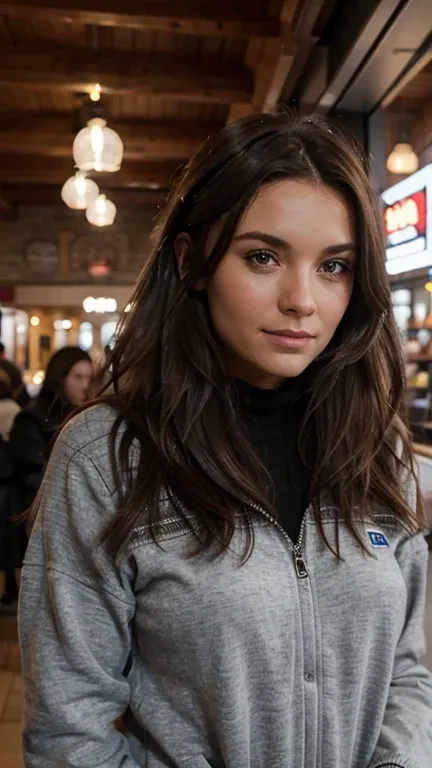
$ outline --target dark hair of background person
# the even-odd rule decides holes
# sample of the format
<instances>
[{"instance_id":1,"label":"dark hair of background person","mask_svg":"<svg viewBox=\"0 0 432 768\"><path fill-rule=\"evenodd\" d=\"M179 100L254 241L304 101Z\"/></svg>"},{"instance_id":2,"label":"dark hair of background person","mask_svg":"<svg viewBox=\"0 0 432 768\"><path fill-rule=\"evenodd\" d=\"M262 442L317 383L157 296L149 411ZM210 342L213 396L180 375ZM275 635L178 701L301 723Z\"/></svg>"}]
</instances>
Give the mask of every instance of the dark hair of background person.
<instances>
[{"instance_id":1,"label":"dark hair of background person","mask_svg":"<svg viewBox=\"0 0 432 768\"><path fill-rule=\"evenodd\" d=\"M424 510L411 511L401 488L401 470L414 467L411 444L401 417L404 406L404 368L399 337L391 309L390 289L385 267L385 247L379 210L368 179L365 160L357 144L337 127L317 118L297 118L287 114L261 114L237 121L212 136L186 167L162 214L154 235L154 250L144 268L132 300L132 310L122 318L121 328L110 356L110 382L115 394L103 396L102 401L115 405L119 412L111 436L111 454L117 485L121 489L119 509L103 540L114 556L139 523L147 522L156 540L162 499L165 492L195 536L196 545L190 555L209 550L220 554L228 548L238 519L243 522L247 535L245 558L252 552L254 507L273 512L262 478L264 471L238 420L233 383L224 363L223 350L212 325L204 292L193 290L198 280L211 277L229 246L241 217L262 185L288 178L326 185L344 197L355 217L358 254L353 292L349 307L331 343L310 368L310 402L300 434L300 450L312 470L310 498L323 537L333 553L340 556L338 524L333 544L323 525L325 502L336 506L354 536L362 544L357 522L371 513L371 504L393 515L400 525L413 532L424 528ZM175 239L184 231L192 241L184 276L180 277L174 249ZM138 463L131 461L131 446L135 441L140 447ZM208 254L209 233L217 234L216 242ZM186 515L192 511L195 523Z\"/></svg>"},{"instance_id":2,"label":"dark hair of background person","mask_svg":"<svg viewBox=\"0 0 432 768\"><path fill-rule=\"evenodd\" d=\"M6 350L5 347L4 343L0 341L0 356L4 355Z\"/></svg>"},{"instance_id":3,"label":"dark hair of background person","mask_svg":"<svg viewBox=\"0 0 432 768\"><path fill-rule=\"evenodd\" d=\"M24 382L23 375L21 371L16 364L9 360L4 358L0 360L0 369L8 376L10 383L13 397L20 406L24 407L29 403L31 399Z\"/></svg>"},{"instance_id":4,"label":"dark hair of background person","mask_svg":"<svg viewBox=\"0 0 432 768\"><path fill-rule=\"evenodd\" d=\"M18 391L24 386L24 382L22 373L18 367L12 362L6 359L2 359L4 360L0 360L0 368L9 378L12 391Z\"/></svg>"},{"instance_id":5,"label":"dark hair of background person","mask_svg":"<svg viewBox=\"0 0 432 768\"><path fill-rule=\"evenodd\" d=\"M68 346L62 348L55 352L49 361L42 386L37 398L40 401L51 410L57 406L61 409L66 403L66 396L64 390L64 382L73 367L78 363L82 361L92 362L90 355L85 351L78 347L72 346Z\"/></svg>"}]
</instances>

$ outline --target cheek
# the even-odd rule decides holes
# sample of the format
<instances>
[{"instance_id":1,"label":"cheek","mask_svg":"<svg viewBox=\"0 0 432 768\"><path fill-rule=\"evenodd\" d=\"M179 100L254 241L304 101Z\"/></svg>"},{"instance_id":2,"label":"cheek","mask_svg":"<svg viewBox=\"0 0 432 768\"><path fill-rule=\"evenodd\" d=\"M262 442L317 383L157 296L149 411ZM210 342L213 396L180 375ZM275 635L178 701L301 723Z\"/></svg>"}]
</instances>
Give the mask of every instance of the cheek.
<instances>
[{"instance_id":1,"label":"cheek","mask_svg":"<svg viewBox=\"0 0 432 768\"><path fill-rule=\"evenodd\" d=\"M210 312L214 326L218 332L231 328L237 331L253 329L265 313L266 308L273 303L271 286L268 279L257 280L256 276L239 269L234 270L226 268L223 262L208 287L208 295Z\"/></svg>"},{"instance_id":2,"label":"cheek","mask_svg":"<svg viewBox=\"0 0 432 768\"><path fill-rule=\"evenodd\" d=\"M333 290L321 297L318 307L322 328L325 334L329 335L333 335L341 321L349 305L353 288L352 282L347 282L333 286Z\"/></svg>"}]
</instances>

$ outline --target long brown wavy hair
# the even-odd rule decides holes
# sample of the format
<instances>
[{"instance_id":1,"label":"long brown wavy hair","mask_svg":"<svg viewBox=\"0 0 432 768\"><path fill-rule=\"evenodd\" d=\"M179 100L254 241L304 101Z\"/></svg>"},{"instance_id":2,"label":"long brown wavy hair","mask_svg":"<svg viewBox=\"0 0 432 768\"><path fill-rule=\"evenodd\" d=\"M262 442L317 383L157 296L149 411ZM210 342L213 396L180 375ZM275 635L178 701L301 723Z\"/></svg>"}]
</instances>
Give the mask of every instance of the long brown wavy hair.
<instances>
[{"instance_id":1,"label":"long brown wavy hair","mask_svg":"<svg viewBox=\"0 0 432 768\"><path fill-rule=\"evenodd\" d=\"M162 504L166 496L195 535L194 554L216 548L217 554L227 550L239 520L249 536L246 555L253 549L253 521L260 509L273 513L263 476L265 472L247 437L237 411L233 384L202 293L193 290L198 280L211 278L229 246L241 218L262 185L285 178L322 183L342 194L354 214L358 252L354 289L350 304L329 348L314 362L310 400L299 437L300 449L312 472L310 496L318 523L328 546L339 556L339 535L334 549L324 535L322 499L338 508L338 516L361 543L357 521L371 514L371 509L385 508L401 526L414 533L424 528L424 513L420 505L415 512L408 506L401 483L401 470L413 467L412 449L401 415L404 407L404 369L399 336L393 319L380 214L369 183L365 160L357 144L334 126L318 118L300 118L285 114L260 114L235 122L210 137L184 170L155 228L153 252L142 272L132 300L132 311L124 317L111 355L110 394L102 400L116 406L118 415L111 436L111 453L120 499L118 511L104 538L114 556L139 523L148 523L156 540ZM180 277L174 247L178 233L187 233L191 240L186 273ZM217 241L208 254L209 234L217 232Z\"/></svg>"}]
</instances>

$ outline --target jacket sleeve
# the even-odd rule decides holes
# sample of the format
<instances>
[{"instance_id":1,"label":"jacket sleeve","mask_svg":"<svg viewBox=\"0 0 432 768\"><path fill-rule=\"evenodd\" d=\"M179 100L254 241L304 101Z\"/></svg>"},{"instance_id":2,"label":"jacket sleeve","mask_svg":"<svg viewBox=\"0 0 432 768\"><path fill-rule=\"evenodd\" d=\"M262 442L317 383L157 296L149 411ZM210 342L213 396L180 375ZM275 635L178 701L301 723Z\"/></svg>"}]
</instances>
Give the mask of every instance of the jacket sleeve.
<instances>
[{"instance_id":1,"label":"jacket sleeve","mask_svg":"<svg viewBox=\"0 0 432 768\"><path fill-rule=\"evenodd\" d=\"M35 418L23 410L15 418L10 434L9 439L10 452L14 463L19 471L31 473L42 472L46 459L47 449L42 430Z\"/></svg>"},{"instance_id":2,"label":"jacket sleeve","mask_svg":"<svg viewBox=\"0 0 432 768\"><path fill-rule=\"evenodd\" d=\"M129 704L130 690L124 673L131 647L131 625L135 609L132 579L121 572L99 544L98 539L109 517L114 514L113 501L98 468L80 449L73 451L67 427L55 446L36 504L37 515L24 564L20 600L19 623L24 675L24 724L23 747L25 768L138 768L124 736L113 726L113 722L124 714Z\"/></svg>"},{"instance_id":3,"label":"jacket sleeve","mask_svg":"<svg viewBox=\"0 0 432 768\"><path fill-rule=\"evenodd\" d=\"M421 663L425 648L424 622L428 556L427 548L423 535L405 540L400 546L397 556L407 589L407 604L405 624L397 647L394 664L393 677L389 692L385 716L376 750L369 768L430 768L432 764L432 676Z\"/></svg>"}]
</instances>

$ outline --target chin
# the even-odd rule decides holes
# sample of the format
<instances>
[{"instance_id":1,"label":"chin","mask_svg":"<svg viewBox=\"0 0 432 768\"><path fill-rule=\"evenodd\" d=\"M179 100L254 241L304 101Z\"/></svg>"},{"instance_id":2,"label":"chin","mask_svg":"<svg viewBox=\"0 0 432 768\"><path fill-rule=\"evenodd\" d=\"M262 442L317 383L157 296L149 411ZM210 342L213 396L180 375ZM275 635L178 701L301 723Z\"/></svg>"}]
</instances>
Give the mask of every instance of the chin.
<instances>
[{"instance_id":1,"label":"chin","mask_svg":"<svg viewBox=\"0 0 432 768\"><path fill-rule=\"evenodd\" d=\"M276 377L281 379L292 378L299 376L308 368L312 361L308 359L303 359L299 356L295 357L293 356L290 360L285 360L282 364L271 366L263 366L262 368L266 373L267 375Z\"/></svg>"},{"instance_id":2,"label":"chin","mask_svg":"<svg viewBox=\"0 0 432 768\"><path fill-rule=\"evenodd\" d=\"M309 366L315 358L310 355L296 354L272 355L266 354L262 355L256 354L241 356L238 354L229 361L229 367L233 376L265 388L272 388L278 386L283 380L300 376Z\"/></svg>"}]
</instances>

